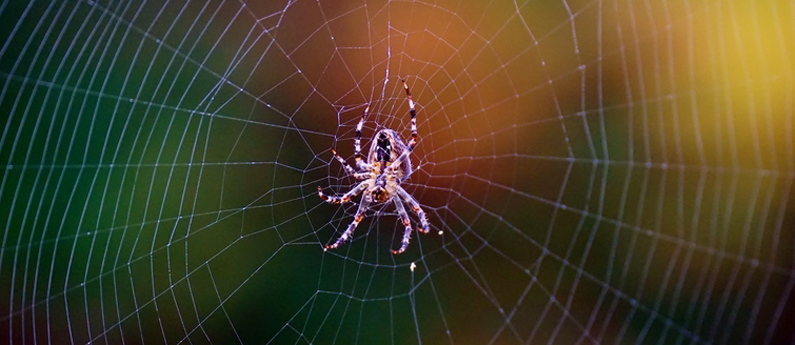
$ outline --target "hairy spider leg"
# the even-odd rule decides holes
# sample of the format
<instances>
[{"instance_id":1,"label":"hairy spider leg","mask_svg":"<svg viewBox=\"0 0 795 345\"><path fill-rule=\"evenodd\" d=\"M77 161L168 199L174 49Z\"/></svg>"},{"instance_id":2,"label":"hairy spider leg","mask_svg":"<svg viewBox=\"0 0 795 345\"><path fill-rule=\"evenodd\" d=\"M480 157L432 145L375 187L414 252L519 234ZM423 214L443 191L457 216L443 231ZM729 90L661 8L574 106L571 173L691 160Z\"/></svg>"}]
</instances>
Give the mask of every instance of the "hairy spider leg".
<instances>
[{"instance_id":1,"label":"hairy spider leg","mask_svg":"<svg viewBox=\"0 0 795 345\"><path fill-rule=\"evenodd\" d=\"M355 170L341 157L338 154L335 149L330 149L333 154L335 159L339 162L340 162L345 170L349 175L354 175L355 177L356 173Z\"/></svg>"},{"instance_id":2,"label":"hairy spider leg","mask_svg":"<svg viewBox=\"0 0 795 345\"><path fill-rule=\"evenodd\" d=\"M411 95L410 90L405 80L401 79L406 93L409 105L409 110L411 118L411 139L408 144L409 151L413 151L417 143L418 139L416 120L416 115L415 104L413 100Z\"/></svg>"},{"instance_id":3,"label":"hairy spider leg","mask_svg":"<svg viewBox=\"0 0 795 345\"><path fill-rule=\"evenodd\" d=\"M361 118L356 127L355 134L355 158L358 169L363 169L362 164L363 166L363 155L361 151L361 135L363 128L365 118L369 110L369 104L365 109Z\"/></svg>"},{"instance_id":4,"label":"hairy spider leg","mask_svg":"<svg viewBox=\"0 0 795 345\"><path fill-rule=\"evenodd\" d=\"M408 246L410 241L410 237L412 230L409 217L403 205L402 206L402 202L399 198L392 201L393 202L405 228L402 239L400 248L397 250L393 250L391 251L393 255L401 254L406 250Z\"/></svg>"},{"instance_id":5,"label":"hairy spider leg","mask_svg":"<svg viewBox=\"0 0 795 345\"><path fill-rule=\"evenodd\" d=\"M373 178L373 173L368 171L364 171L366 172L358 172L353 175L355 179L362 180Z\"/></svg>"},{"instance_id":6,"label":"hairy spider leg","mask_svg":"<svg viewBox=\"0 0 795 345\"><path fill-rule=\"evenodd\" d=\"M422 209L419 203L406 191L401 186L397 186L396 190L399 195L408 203L409 203L412 209L417 215L420 221L420 225L418 231L425 233L427 233L431 230L425 213Z\"/></svg>"},{"instance_id":7,"label":"hairy spider leg","mask_svg":"<svg viewBox=\"0 0 795 345\"><path fill-rule=\"evenodd\" d=\"M410 109L411 121L411 128L412 136L407 146L407 149L402 152L400 156L396 159L395 159L393 164L386 168L387 171L393 171L397 170L400 166L401 162L406 159L416 146L418 138L416 122L416 115L415 104L413 100L411 95L410 90L405 80L401 79L401 83L402 82L407 95L408 100Z\"/></svg>"},{"instance_id":8,"label":"hairy spider leg","mask_svg":"<svg viewBox=\"0 0 795 345\"><path fill-rule=\"evenodd\" d=\"M365 194L365 196L363 197L353 221L343 233L337 241L331 245L327 245L324 249L324 251L331 249L335 249L349 238L352 237L353 232L364 217L365 212L368 208L371 201L371 198L369 194Z\"/></svg>"},{"instance_id":9,"label":"hairy spider leg","mask_svg":"<svg viewBox=\"0 0 795 345\"><path fill-rule=\"evenodd\" d=\"M401 155L396 158L392 164L388 166L385 170L385 173L393 173L398 169L399 169L403 161L410 155L411 152L408 148L401 153Z\"/></svg>"},{"instance_id":10,"label":"hairy spider leg","mask_svg":"<svg viewBox=\"0 0 795 345\"><path fill-rule=\"evenodd\" d=\"M346 193L341 196L331 195L333 196L327 196L322 192L322 188L318 185L318 194L320 198L324 201L328 203L339 204L344 203L350 201L352 197L356 195L368 187L368 183L366 182L362 182Z\"/></svg>"}]
</instances>

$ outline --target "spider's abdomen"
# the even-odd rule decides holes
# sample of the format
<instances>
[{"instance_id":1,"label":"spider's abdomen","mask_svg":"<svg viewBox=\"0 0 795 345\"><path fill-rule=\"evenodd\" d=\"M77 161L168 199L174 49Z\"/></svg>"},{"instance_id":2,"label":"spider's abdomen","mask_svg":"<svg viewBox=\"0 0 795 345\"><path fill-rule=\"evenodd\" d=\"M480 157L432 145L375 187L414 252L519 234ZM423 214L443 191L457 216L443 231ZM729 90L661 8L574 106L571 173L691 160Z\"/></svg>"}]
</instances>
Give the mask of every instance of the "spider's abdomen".
<instances>
[{"instance_id":1,"label":"spider's abdomen","mask_svg":"<svg viewBox=\"0 0 795 345\"><path fill-rule=\"evenodd\" d=\"M379 135L376 141L376 160L383 166L385 166L387 162L392 162L393 158L391 157L392 147L388 138L386 134L382 132Z\"/></svg>"},{"instance_id":2,"label":"spider's abdomen","mask_svg":"<svg viewBox=\"0 0 795 345\"><path fill-rule=\"evenodd\" d=\"M372 164L377 163L383 167L394 164L407 147L394 130L388 129L382 129L374 135L369 152L367 157L368 163ZM398 181L402 182L411 172L412 167L409 156L405 156L396 173Z\"/></svg>"}]
</instances>

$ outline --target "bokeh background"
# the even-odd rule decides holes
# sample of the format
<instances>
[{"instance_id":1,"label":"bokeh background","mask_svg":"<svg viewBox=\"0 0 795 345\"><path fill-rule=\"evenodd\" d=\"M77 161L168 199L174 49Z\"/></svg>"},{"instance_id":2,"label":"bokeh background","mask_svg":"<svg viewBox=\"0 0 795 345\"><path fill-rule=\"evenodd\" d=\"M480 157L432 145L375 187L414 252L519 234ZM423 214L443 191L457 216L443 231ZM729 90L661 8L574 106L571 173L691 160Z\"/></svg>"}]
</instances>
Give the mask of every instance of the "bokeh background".
<instances>
[{"instance_id":1,"label":"bokeh background","mask_svg":"<svg viewBox=\"0 0 795 345\"><path fill-rule=\"evenodd\" d=\"M794 1L639 1L633 0L461 1L108 1L92 1L3 1L0 5L0 111L2 115L0 203L0 342L25 344L50 343L277 343L418 343L503 344L526 343L794 343L795 230L793 131ZM417 102L420 144L411 156L415 171L403 185L430 215L431 235L414 235L407 253L392 256L403 230L391 204L372 207L351 241L333 251L322 251L352 220L358 200L342 206L325 204L315 194L318 184L328 193L344 193L355 183L332 157L330 148L351 159L355 126L368 104L364 145L378 128L391 128L408 137L408 108L399 80L405 78Z\"/></svg>"}]
</instances>

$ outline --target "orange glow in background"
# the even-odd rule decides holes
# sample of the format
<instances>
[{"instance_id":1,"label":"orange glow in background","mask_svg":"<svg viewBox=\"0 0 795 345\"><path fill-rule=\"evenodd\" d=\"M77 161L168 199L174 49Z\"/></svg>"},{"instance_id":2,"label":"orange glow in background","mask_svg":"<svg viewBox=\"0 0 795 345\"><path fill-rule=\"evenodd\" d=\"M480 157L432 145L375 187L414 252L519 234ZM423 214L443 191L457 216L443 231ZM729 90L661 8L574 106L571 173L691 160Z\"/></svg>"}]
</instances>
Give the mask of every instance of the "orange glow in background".
<instances>
[{"instance_id":1,"label":"orange glow in background","mask_svg":"<svg viewBox=\"0 0 795 345\"><path fill-rule=\"evenodd\" d=\"M781 343L793 340L794 233L793 72L795 3L783 1L331 1L299 0L254 2L127 2L87 1L49 4L13 2L0 8L4 46L0 52L0 107L4 116L0 155L5 164L0 185L0 219L4 219L0 275L0 331L10 343L54 342L369 343ZM406 79L417 105L419 144L411 156L414 173L401 185L423 205L431 224L431 234L413 234L407 253L392 256L404 229L392 204L372 207L349 242L332 251L322 251L352 222L359 200L343 205L324 204L316 192L345 193L356 183L333 158L331 148L353 163L355 127L369 105L361 143L366 151L376 130L390 127L408 139L411 121L401 79Z\"/></svg>"}]
</instances>

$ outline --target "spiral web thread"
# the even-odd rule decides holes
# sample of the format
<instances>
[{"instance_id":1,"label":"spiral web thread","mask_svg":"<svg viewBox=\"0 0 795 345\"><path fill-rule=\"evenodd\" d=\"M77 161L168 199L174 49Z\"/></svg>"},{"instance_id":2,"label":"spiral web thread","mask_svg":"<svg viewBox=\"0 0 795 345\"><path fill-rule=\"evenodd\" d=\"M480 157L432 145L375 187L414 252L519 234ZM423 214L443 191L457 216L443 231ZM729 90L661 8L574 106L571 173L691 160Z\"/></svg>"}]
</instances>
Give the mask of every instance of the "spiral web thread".
<instances>
[{"instance_id":1,"label":"spiral web thread","mask_svg":"<svg viewBox=\"0 0 795 345\"><path fill-rule=\"evenodd\" d=\"M112 1L14 2L0 3L3 43L0 49L0 106L2 110L0 213L4 229L0 250L0 326L9 343L495 343L794 343L793 179L793 55L795 2L689 1L316 1L122 2ZM324 253L353 219L360 197L344 205L323 204L316 192L343 194L356 183L332 156L332 148L352 164L355 127L367 106L362 142L366 152L377 129L391 128L408 140L411 123L401 78L410 85L417 108L419 143L411 158L414 172L401 185L423 205L431 225L431 234L413 234L407 252L392 256L404 230L393 203L371 206L349 242ZM418 218L408 210L415 230Z\"/></svg>"}]
</instances>

